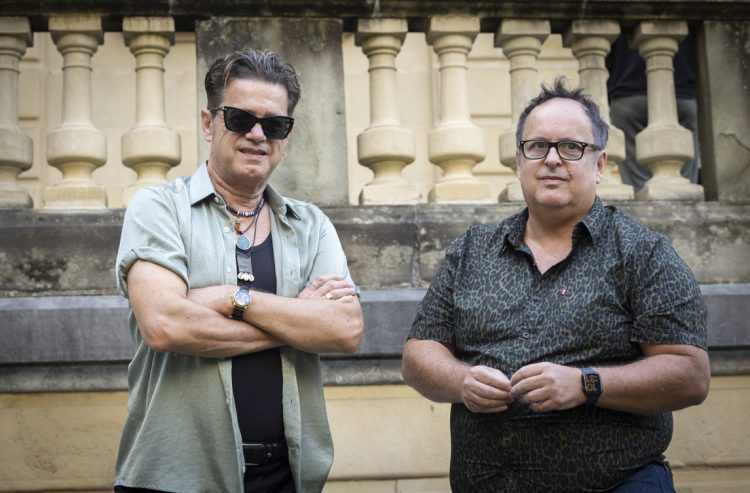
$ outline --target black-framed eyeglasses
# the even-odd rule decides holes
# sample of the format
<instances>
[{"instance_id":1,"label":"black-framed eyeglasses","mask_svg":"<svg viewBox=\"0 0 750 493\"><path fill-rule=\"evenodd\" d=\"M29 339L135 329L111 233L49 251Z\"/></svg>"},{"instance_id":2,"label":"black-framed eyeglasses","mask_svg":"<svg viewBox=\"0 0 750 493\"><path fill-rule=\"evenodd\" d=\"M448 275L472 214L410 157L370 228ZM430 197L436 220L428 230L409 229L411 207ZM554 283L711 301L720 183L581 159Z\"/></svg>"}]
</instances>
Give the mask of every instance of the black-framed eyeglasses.
<instances>
[{"instance_id":1,"label":"black-framed eyeglasses","mask_svg":"<svg viewBox=\"0 0 750 493\"><path fill-rule=\"evenodd\" d=\"M536 140L530 140L520 141L518 145L526 159L541 159L546 157L550 149L554 147L561 158L570 161L580 160L583 156L586 148L589 147L595 150L602 150L602 147L587 143L575 141L565 141L551 142L543 140Z\"/></svg>"},{"instance_id":2,"label":"black-framed eyeglasses","mask_svg":"<svg viewBox=\"0 0 750 493\"><path fill-rule=\"evenodd\" d=\"M208 110L213 113L222 111L226 128L233 132L244 134L248 133L256 124L260 124L264 134L267 138L277 140L282 140L286 138L292 129L294 122L294 118L287 116L281 116L259 117L247 111L235 107L224 106Z\"/></svg>"}]
</instances>

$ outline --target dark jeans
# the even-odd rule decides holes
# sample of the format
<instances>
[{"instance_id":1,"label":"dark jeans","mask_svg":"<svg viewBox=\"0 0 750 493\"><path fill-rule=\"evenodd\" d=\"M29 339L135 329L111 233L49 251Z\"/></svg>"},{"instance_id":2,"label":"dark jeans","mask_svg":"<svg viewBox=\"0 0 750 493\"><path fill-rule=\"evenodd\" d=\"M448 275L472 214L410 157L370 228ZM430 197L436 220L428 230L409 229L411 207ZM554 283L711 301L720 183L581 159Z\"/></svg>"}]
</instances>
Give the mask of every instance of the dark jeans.
<instances>
[{"instance_id":1,"label":"dark jeans","mask_svg":"<svg viewBox=\"0 0 750 493\"><path fill-rule=\"evenodd\" d=\"M675 489L673 483L671 470L666 462L654 462L643 467L627 478L619 485L608 493L675 493Z\"/></svg>"}]
</instances>

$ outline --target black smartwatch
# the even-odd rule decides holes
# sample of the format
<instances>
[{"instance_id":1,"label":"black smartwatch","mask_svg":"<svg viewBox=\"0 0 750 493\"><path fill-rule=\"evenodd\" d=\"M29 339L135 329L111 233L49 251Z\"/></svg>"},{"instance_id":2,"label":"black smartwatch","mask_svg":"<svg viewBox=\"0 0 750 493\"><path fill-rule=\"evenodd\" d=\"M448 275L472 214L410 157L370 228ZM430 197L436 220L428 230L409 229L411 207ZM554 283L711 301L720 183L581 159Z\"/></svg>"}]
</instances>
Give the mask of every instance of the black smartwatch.
<instances>
[{"instance_id":1,"label":"black smartwatch","mask_svg":"<svg viewBox=\"0 0 750 493\"><path fill-rule=\"evenodd\" d=\"M242 320L245 309L250 305L251 299L250 291L246 286L242 286L235 292L231 299L234 306L231 316L231 318L237 320Z\"/></svg>"},{"instance_id":2,"label":"black smartwatch","mask_svg":"<svg viewBox=\"0 0 750 493\"><path fill-rule=\"evenodd\" d=\"M586 405L592 406L595 405L602 393L602 384L600 374L592 368L582 368L582 387L586 400Z\"/></svg>"}]
</instances>

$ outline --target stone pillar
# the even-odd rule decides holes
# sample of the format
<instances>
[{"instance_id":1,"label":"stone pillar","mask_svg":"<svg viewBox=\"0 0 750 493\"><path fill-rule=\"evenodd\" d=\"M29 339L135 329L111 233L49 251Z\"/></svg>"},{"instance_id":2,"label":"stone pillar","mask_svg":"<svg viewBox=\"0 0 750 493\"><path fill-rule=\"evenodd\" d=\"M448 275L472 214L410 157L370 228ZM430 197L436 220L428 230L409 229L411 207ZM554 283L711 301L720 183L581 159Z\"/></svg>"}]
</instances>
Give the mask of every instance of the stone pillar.
<instances>
[{"instance_id":1,"label":"stone pillar","mask_svg":"<svg viewBox=\"0 0 750 493\"><path fill-rule=\"evenodd\" d=\"M33 140L23 132L19 125L19 88L20 60L28 46L32 45L33 40L28 19L20 17L0 17L0 150L0 208L28 208L33 206L31 197L17 182L18 175L33 165Z\"/></svg>"},{"instance_id":2,"label":"stone pillar","mask_svg":"<svg viewBox=\"0 0 750 493\"><path fill-rule=\"evenodd\" d=\"M633 187L623 184L613 171L625 158L625 140L623 131L611 125L606 83L608 76L605 60L611 48L611 44L618 36L620 32L619 22L613 21L575 20L566 29L563 37L564 45L570 47L579 64L580 85L598 106L603 120L610 125L607 152L608 159L601 181L597 187L597 192L603 199L611 201L622 200L632 200L634 196Z\"/></svg>"},{"instance_id":3,"label":"stone pillar","mask_svg":"<svg viewBox=\"0 0 750 493\"><path fill-rule=\"evenodd\" d=\"M123 21L123 33L125 42L136 59L136 126L123 135L121 140L122 158L125 165L135 170L138 176L136 182L128 186L124 192L123 201L126 206L137 190L146 186L161 184L166 182L169 169L179 164L181 157L181 135L166 126L164 75L164 59L174 41L174 20L170 17L126 17Z\"/></svg>"},{"instance_id":4,"label":"stone pillar","mask_svg":"<svg viewBox=\"0 0 750 493\"><path fill-rule=\"evenodd\" d=\"M747 203L750 197L750 102L750 58L747 51L750 46L750 20L728 22L705 21L697 37L697 58L698 78L699 130L701 138L702 169L701 174L707 200Z\"/></svg>"},{"instance_id":5,"label":"stone pillar","mask_svg":"<svg viewBox=\"0 0 750 493\"><path fill-rule=\"evenodd\" d=\"M649 168L653 176L636 195L636 200L703 200L703 190L700 185L692 184L685 178L680 175L681 166L694 156L692 132L679 125L678 121L674 80L673 58L677 51L679 42L688 32L687 22L682 21L644 21L637 25L632 36L632 42L646 62L648 110L648 126L636 135L636 158L639 164Z\"/></svg>"},{"instance_id":6,"label":"stone pillar","mask_svg":"<svg viewBox=\"0 0 750 493\"><path fill-rule=\"evenodd\" d=\"M91 58L103 40L103 34L100 17L95 15L66 15L50 17L49 30L59 51L63 56L62 125L47 136L47 161L63 173L62 181L58 184L47 188L43 191L44 208L54 210L75 209L88 210L107 209L105 188L94 182L91 176L94 170L105 163L107 155L106 136L92 125Z\"/></svg>"},{"instance_id":7,"label":"stone pillar","mask_svg":"<svg viewBox=\"0 0 750 493\"><path fill-rule=\"evenodd\" d=\"M213 17L209 20L196 22L196 38L199 108L205 108L205 91L203 87L203 77L214 59L235 50L251 47L272 50L294 66L300 80L302 95L294 114L295 123L287 148L288 154L274 171L271 182L282 194L319 205L349 205L348 173L342 40L343 27L341 19L324 18L238 17ZM199 162L206 158L208 147L201 138L199 142Z\"/></svg>"},{"instance_id":8,"label":"stone pillar","mask_svg":"<svg viewBox=\"0 0 750 493\"><path fill-rule=\"evenodd\" d=\"M403 19L359 19L355 39L357 46L361 46L369 61L370 93L370 126L357 137L359 163L373 170L374 178L360 191L359 204L418 204L420 195L418 187L401 176L403 168L415 159L415 140L413 132L401 125L398 113L397 75L395 61L408 30L407 20Z\"/></svg>"},{"instance_id":9,"label":"stone pillar","mask_svg":"<svg viewBox=\"0 0 750 493\"><path fill-rule=\"evenodd\" d=\"M443 175L433 187L428 196L429 202L446 203L494 203L490 183L484 183L474 176L472 168L485 158L483 130L471 123L468 101L467 70L467 57L480 28L479 17L436 16L429 19L427 31L427 40L439 58L440 82L440 114L437 127L428 133L428 159L443 170Z\"/></svg>"},{"instance_id":10,"label":"stone pillar","mask_svg":"<svg viewBox=\"0 0 750 493\"><path fill-rule=\"evenodd\" d=\"M551 29L549 21L535 20L520 20L513 19L502 21L495 35L495 46L502 48L504 55L510 60L511 96L512 122L510 127L499 136L499 156L502 164L516 170L516 128L521 113L530 100L538 94L540 89L537 82L537 60L543 43L550 34ZM507 184L499 197L499 201L524 201L520 185L517 178Z\"/></svg>"}]
</instances>

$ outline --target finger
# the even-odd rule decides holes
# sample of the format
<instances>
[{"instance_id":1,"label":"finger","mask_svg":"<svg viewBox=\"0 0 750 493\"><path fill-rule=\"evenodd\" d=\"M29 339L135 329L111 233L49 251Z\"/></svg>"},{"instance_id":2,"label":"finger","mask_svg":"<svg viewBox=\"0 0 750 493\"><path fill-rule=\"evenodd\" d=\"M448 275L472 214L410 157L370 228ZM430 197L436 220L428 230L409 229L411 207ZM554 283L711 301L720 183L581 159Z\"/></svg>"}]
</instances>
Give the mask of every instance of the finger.
<instances>
[{"instance_id":1,"label":"finger","mask_svg":"<svg viewBox=\"0 0 750 493\"><path fill-rule=\"evenodd\" d=\"M498 412L506 410L510 401L506 396L498 398L484 398L480 396L468 394L464 400L464 402L471 411L476 412Z\"/></svg>"},{"instance_id":2,"label":"finger","mask_svg":"<svg viewBox=\"0 0 750 493\"><path fill-rule=\"evenodd\" d=\"M471 369L471 373L475 380L492 387L506 391L510 390L511 386L510 382L506 376L500 371L496 369L484 366L476 366Z\"/></svg>"},{"instance_id":3,"label":"finger","mask_svg":"<svg viewBox=\"0 0 750 493\"><path fill-rule=\"evenodd\" d=\"M547 396L543 389L536 389L523 394L518 395L517 399L521 404L525 404L529 405L533 403L536 403L545 401Z\"/></svg>"},{"instance_id":4,"label":"finger","mask_svg":"<svg viewBox=\"0 0 750 493\"><path fill-rule=\"evenodd\" d=\"M511 377L510 382L512 386L519 382L537 375L541 373L543 366L540 364L533 364L522 367L514 373Z\"/></svg>"},{"instance_id":5,"label":"finger","mask_svg":"<svg viewBox=\"0 0 750 493\"><path fill-rule=\"evenodd\" d=\"M344 279L343 275L337 274L327 274L325 275L321 275L315 278L310 284L316 289L321 287L330 281L339 281Z\"/></svg>"},{"instance_id":6,"label":"finger","mask_svg":"<svg viewBox=\"0 0 750 493\"><path fill-rule=\"evenodd\" d=\"M463 393L469 398L474 400L478 400L498 402L498 401L508 403L511 399L509 393L505 390L469 378L464 383Z\"/></svg>"},{"instance_id":7,"label":"finger","mask_svg":"<svg viewBox=\"0 0 750 493\"><path fill-rule=\"evenodd\" d=\"M520 400L523 396L530 393L536 389L541 389L544 385L544 377L538 375L526 377L515 384L512 384L510 392L513 398Z\"/></svg>"},{"instance_id":8,"label":"finger","mask_svg":"<svg viewBox=\"0 0 750 493\"><path fill-rule=\"evenodd\" d=\"M341 298L345 296L356 295L355 291L353 287L344 287L346 288L333 289L324 294L323 296L328 297L327 295L331 295L332 299L337 299Z\"/></svg>"}]
</instances>

